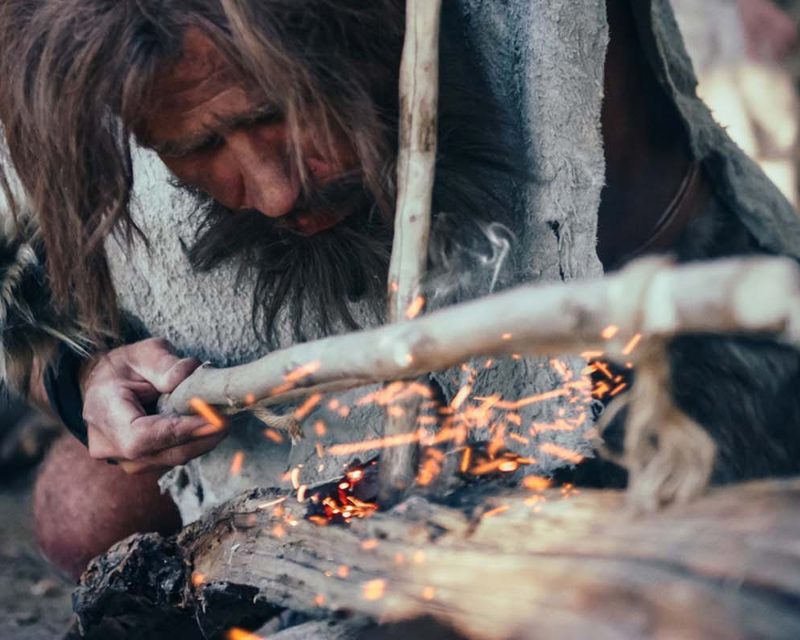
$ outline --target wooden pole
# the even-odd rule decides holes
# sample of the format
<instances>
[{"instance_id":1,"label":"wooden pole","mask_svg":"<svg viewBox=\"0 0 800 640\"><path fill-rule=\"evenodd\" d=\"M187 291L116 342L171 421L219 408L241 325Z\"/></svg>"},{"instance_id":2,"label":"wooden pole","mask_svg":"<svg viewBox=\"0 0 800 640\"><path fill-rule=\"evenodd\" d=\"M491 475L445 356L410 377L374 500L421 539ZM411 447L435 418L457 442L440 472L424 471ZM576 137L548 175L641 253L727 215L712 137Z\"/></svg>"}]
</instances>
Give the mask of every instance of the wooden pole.
<instances>
[{"instance_id":1,"label":"wooden pole","mask_svg":"<svg viewBox=\"0 0 800 640\"><path fill-rule=\"evenodd\" d=\"M439 41L441 0L408 0L406 4L406 33L399 81L400 103L397 208L395 219L394 241L388 280L388 322L393 323L418 315L424 308L422 285L427 265L432 199L436 165L439 68ZM415 446L407 445L383 452L379 481L379 500L385 507L396 502L412 484L415 474L413 459ZM415 402L409 402L400 413L387 412L384 435L390 437L414 431L419 408Z\"/></svg>"},{"instance_id":2,"label":"wooden pole","mask_svg":"<svg viewBox=\"0 0 800 640\"><path fill-rule=\"evenodd\" d=\"M432 313L415 320L292 346L253 362L228 369L201 367L162 402L162 410L189 414L191 399L198 396L214 406L243 408L255 401L267 405L283 403L317 392L327 392L392 380L408 379L433 371L441 371L475 357L509 354L552 355L601 349L608 358L637 363L641 349L623 353L637 333L645 343L649 338L665 339L684 333L730 333L767 332L786 343L800 346L800 270L791 258L735 258L673 267L665 259L650 259L599 280L524 286ZM605 328L617 326L613 339L603 337ZM642 287L642 269L650 275Z\"/></svg>"}]
</instances>

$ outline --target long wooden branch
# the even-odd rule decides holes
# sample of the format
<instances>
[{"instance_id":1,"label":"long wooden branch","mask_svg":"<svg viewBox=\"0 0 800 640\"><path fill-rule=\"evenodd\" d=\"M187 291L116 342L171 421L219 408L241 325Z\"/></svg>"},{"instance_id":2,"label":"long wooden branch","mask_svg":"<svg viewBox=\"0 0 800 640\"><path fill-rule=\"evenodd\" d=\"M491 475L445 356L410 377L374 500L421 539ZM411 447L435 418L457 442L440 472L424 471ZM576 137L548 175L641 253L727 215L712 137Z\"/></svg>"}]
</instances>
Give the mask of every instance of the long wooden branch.
<instances>
[{"instance_id":1,"label":"long wooden branch","mask_svg":"<svg viewBox=\"0 0 800 640\"><path fill-rule=\"evenodd\" d=\"M427 264L432 198L436 162L439 64L439 40L441 0L408 0L406 4L406 34L399 82L400 100L397 209L395 219L394 241L388 280L388 322L394 323L419 314L423 310L422 284ZM414 477L413 446L405 445L386 452L379 481L379 497L382 504L391 504L408 489ZM417 411L408 406L400 415L388 412L383 435L390 437L413 431L416 427Z\"/></svg>"},{"instance_id":2,"label":"long wooden branch","mask_svg":"<svg viewBox=\"0 0 800 640\"><path fill-rule=\"evenodd\" d=\"M800 272L793 260L780 258L741 258L671 267L665 260L649 259L603 279L562 284L524 286L430 314L415 320L289 347L251 363L227 369L200 368L162 402L163 409L183 413L190 412L190 400L197 396L216 406L243 406L255 400L276 403L321 389L327 391L392 380L406 379L459 364L475 356L511 354L551 355L590 350L603 350L609 358L637 362L637 349L624 354L637 334L646 338L668 338L681 333L766 332L794 346L800 346ZM604 329L617 327L611 340L603 337Z\"/></svg>"},{"instance_id":3,"label":"long wooden branch","mask_svg":"<svg viewBox=\"0 0 800 640\"><path fill-rule=\"evenodd\" d=\"M348 526L322 528L303 519L305 505L257 492L232 503L187 529L175 540L163 540L161 552L151 536L127 541L93 563L75 597L76 611L87 630L98 629L121 612L145 612L149 620L182 612L187 621L225 618L233 603L283 607L317 616L326 612L350 611L384 621L431 615L459 630L467 639L488 640L565 637L800 638L800 557L796 543L800 522L800 479L747 484L716 490L693 504L637 519L624 510L622 492L555 490L486 495L478 489L469 505L454 509L413 497L394 509Z\"/></svg>"}]
</instances>

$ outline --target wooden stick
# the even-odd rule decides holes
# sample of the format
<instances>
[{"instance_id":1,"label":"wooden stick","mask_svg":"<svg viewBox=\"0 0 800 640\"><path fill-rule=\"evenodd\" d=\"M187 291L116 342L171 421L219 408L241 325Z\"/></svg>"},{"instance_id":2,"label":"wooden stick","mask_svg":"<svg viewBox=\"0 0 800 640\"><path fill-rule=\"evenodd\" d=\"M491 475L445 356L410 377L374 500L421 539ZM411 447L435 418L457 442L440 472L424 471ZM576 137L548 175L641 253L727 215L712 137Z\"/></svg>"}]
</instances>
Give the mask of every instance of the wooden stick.
<instances>
[{"instance_id":1,"label":"wooden stick","mask_svg":"<svg viewBox=\"0 0 800 640\"><path fill-rule=\"evenodd\" d=\"M398 163L398 190L394 240L388 280L388 321L392 323L418 315L423 310L422 283L426 271L431 220L431 206L436 164L439 66L439 40L441 0L408 0L406 4L406 33L400 75L400 132ZM411 485L414 477L413 444L386 451L382 459L379 482L379 499L384 506L395 503ZM384 431L386 437L407 433L415 429L418 407L407 405L400 414L387 414Z\"/></svg>"},{"instance_id":2,"label":"wooden stick","mask_svg":"<svg viewBox=\"0 0 800 640\"><path fill-rule=\"evenodd\" d=\"M667 338L683 333L766 332L787 343L800 347L800 271L793 259L760 257L731 259L673 267L665 260L650 259L599 280L524 286L432 313L418 319L298 345L271 354L251 363L227 369L201 367L162 402L163 411L190 412L189 401L197 396L216 406L244 406L250 401L265 399L265 404L277 403L306 394L356 387L372 383L411 378L432 371L443 370L475 357L508 354L551 355L592 350L604 351L608 358L636 363L638 350L625 353L635 336ZM612 339L603 338L603 332L611 326L618 327ZM642 295L630 295L637 286ZM645 286L641 286L644 271L647 275Z\"/></svg>"}]
</instances>

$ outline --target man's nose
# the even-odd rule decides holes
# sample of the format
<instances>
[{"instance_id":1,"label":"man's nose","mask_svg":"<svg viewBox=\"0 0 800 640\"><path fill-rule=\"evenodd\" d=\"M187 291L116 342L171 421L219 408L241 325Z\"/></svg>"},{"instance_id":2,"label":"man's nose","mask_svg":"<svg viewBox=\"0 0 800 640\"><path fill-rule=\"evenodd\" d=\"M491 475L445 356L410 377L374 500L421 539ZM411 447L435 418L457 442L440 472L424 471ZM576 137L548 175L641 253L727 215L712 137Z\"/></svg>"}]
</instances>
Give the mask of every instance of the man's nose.
<instances>
[{"instance_id":1,"label":"man's nose","mask_svg":"<svg viewBox=\"0 0 800 640\"><path fill-rule=\"evenodd\" d=\"M275 218L285 215L291 211L297 202L300 192L300 181L292 170L288 155L285 137L276 131L269 132L239 131L227 136L226 143L231 151L238 166L242 182L242 191L239 207L243 209L255 209L267 216Z\"/></svg>"}]
</instances>

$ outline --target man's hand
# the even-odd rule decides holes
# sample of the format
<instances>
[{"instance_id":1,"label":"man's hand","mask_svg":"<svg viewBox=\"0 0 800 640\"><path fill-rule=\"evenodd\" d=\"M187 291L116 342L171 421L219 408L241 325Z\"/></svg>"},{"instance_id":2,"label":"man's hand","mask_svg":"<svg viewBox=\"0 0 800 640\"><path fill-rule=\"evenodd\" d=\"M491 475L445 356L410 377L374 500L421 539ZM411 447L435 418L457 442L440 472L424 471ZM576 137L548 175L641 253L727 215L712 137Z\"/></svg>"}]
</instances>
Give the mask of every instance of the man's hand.
<instances>
[{"instance_id":1,"label":"man's hand","mask_svg":"<svg viewBox=\"0 0 800 640\"><path fill-rule=\"evenodd\" d=\"M181 359L174 355L169 343L162 339L151 339L119 348L90 361L82 372L81 383L84 401L83 416L87 424L89 451L92 458L118 461L123 470L131 474L165 470L184 463L216 447L227 434L226 426L215 430L201 416L148 415L147 407L153 407L161 394L170 393L201 364L194 358Z\"/></svg>"},{"instance_id":2,"label":"man's hand","mask_svg":"<svg viewBox=\"0 0 800 640\"><path fill-rule=\"evenodd\" d=\"M797 26L789 15L781 9L771 0L737 0L740 13L744 27L746 42L749 56L758 60L780 61L789 54L798 41L798 33Z\"/></svg>"}]
</instances>

